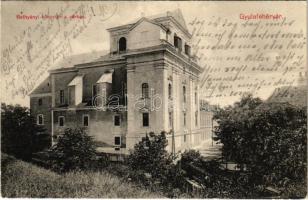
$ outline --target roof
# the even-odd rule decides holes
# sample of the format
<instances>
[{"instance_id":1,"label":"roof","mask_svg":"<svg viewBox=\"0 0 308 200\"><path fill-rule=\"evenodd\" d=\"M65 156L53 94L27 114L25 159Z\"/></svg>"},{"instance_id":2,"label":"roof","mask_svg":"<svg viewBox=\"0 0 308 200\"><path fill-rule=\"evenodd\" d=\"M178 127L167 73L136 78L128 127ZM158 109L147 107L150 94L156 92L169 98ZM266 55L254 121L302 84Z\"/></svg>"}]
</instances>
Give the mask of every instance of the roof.
<instances>
[{"instance_id":1,"label":"roof","mask_svg":"<svg viewBox=\"0 0 308 200\"><path fill-rule=\"evenodd\" d=\"M160 26L165 29L166 29L162 23L161 25L161 21L172 18L173 19L174 19L177 24L182 28L184 32L191 36L186 25L185 20L180 9L175 9L177 10L169 11L155 15L143 17L141 19L145 18L148 21ZM111 31L119 29L130 29L140 22L140 19L136 20L132 21L134 22L127 23L123 25L118 26L107 29L107 30Z\"/></svg>"},{"instance_id":2,"label":"roof","mask_svg":"<svg viewBox=\"0 0 308 200\"><path fill-rule=\"evenodd\" d=\"M150 16L147 18L151 19L155 20L155 21L160 18L173 17L181 26L187 30L188 30L187 26L186 25L185 20L182 13L180 9L178 9L171 11L167 11L167 12L156 15Z\"/></svg>"},{"instance_id":3,"label":"roof","mask_svg":"<svg viewBox=\"0 0 308 200\"><path fill-rule=\"evenodd\" d=\"M101 74L103 75L98 79L97 83L112 83L112 73L103 73L105 74Z\"/></svg>"},{"instance_id":4,"label":"roof","mask_svg":"<svg viewBox=\"0 0 308 200\"><path fill-rule=\"evenodd\" d=\"M50 93L51 91L50 81L50 77L48 76L45 80L38 85L31 93L30 91L30 95L37 94Z\"/></svg>"},{"instance_id":5,"label":"roof","mask_svg":"<svg viewBox=\"0 0 308 200\"><path fill-rule=\"evenodd\" d=\"M74 78L68 85L69 86L73 86L82 84L82 80L83 76L79 75L75 77Z\"/></svg>"},{"instance_id":6,"label":"roof","mask_svg":"<svg viewBox=\"0 0 308 200\"><path fill-rule=\"evenodd\" d=\"M92 62L109 58L109 51L94 51L86 53L78 54L77 54L67 57L63 59L55 65L55 67L50 70L52 70L64 68L69 68L74 67L74 65L85 63Z\"/></svg>"},{"instance_id":7,"label":"roof","mask_svg":"<svg viewBox=\"0 0 308 200\"><path fill-rule=\"evenodd\" d=\"M272 94L268 99L267 102L285 103L285 102L289 103L293 105L300 106L306 106L307 104L307 86L283 86L285 87L276 88Z\"/></svg>"}]
</instances>

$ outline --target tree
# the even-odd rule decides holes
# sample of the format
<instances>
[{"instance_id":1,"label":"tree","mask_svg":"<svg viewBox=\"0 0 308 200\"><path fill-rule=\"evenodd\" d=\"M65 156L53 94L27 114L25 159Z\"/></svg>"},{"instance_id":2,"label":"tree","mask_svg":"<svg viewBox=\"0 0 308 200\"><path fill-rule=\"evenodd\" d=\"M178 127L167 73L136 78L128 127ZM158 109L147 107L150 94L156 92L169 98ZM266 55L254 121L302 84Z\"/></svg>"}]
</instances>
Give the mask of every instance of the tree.
<instances>
[{"instance_id":1,"label":"tree","mask_svg":"<svg viewBox=\"0 0 308 200\"><path fill-rule=\"evenodd\" d=\"M60 136L57 143L51 148L50 153L50 163L53 169L60 172L66 172L72 170L79 169L83 170L91 168L93 164L96 164L96 148L94 140L91 136L87 135L86 131L82 128L67 128L64 133L64 134Z\"/></svg>"},{"instance_id":2,"label":"tree","mask_svg":"<svg viewBox=\"0 0 308 200\"><path fill-rule=\"evenodd\" d=\"M253 180L257 183L275 183L279 185L284 184L290 180L302 180L306 175L306 152L307 142L306 138L307 126L307 117L306 108L302 108L291 105L287 103L264 103L259 99L249 95L242 98L240 102L235 103L234 105L216 112L215 117L219 125L215 132L217 138L223 145L222 151L223 157L230 161L238 163L242 168L244 163L252 174L251 180Z\"/></svg>"},{"instance_id":3,"label":"tree","mask_svg":"<svg viewBox=\"0 0 308 200\"><path fill-rule=\"evenodd\" d=\"M183 172L179 166L173 162L172 155L166 151L166 147L168 144L166 137L166 133L164 131L157 135L152 132L135 145L133 152L132 151L127 160L130 170L134 172L139 172L135 175L137 175L141 173L146 174L150 174L154 183L156 179L163 185L165 190L170 192L172 189L170 188L181 188L183 185Z\"/></svg>"},{"instance_id":4,"label":"tree","mask_svg":"<svg viewBox=\"0 0 308 200\"><path fill-rule=\"evenodd\" d=\"M1 150L4 152L15 156L15 157L27 160L31 159L33 153L42 150L44 146L42 143L41 139L45 140L48 136L44 135L42 136L44 129L36 125L35 119L30 115L30 110L26 107L22 107L19 105L7 105L3 103L1 105L1 123L2 127L1 142Z\"/></svg>"}]
</instances>

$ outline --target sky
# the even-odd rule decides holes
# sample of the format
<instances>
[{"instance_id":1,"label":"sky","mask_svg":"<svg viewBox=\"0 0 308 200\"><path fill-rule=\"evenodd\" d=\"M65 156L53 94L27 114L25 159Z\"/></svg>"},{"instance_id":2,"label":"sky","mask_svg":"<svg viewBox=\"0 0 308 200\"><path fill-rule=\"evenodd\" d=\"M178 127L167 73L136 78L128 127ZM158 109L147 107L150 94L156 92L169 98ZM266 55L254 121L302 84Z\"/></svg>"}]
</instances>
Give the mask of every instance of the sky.
<instances>
[{"instance_id":1,"label":"sky","mask_svg":"<svg viewBox=\"0 0 308 200\"><path fill-rule=\"evenodd\" d=\"M179 2L149 2L145 1L135 2L100 2L90 1L84 2L80 1L74 2L68 1L46 2L42 3L38 1L28 2L21 1L15 2L3 1L1 5L1 59L1 101L6 103L19 104L29 107L29 92L48 76L48 70L55 68L62 59L71 55L96 51L109 51L109 36L106 29L116 26L133 22L142 16L149 16L176 9L181 9L190 33L198 26L194 26L189 23L197 19L207 22L220 18L227 19L231 22L244 23L239 18L239 14L253 14L258 13L279 14L290 20L295 20L293 25L281 31L298 32L303 29L303 34L306 35L306 2L272 2L268 1L256 2L217 2L213 1ZM264 80L284 78L288 81L294 80L298 73L306 71L306 47L294 50L296 56L304 55L303 62L287 74L283 75L281 71L271 72L243 72L245 77L249 76L249 80L245 79L244 83L251 80ZM57 27L57 20L53 20L48 30L48 20L37 19L33 20L17 19L17 15L37 16L46 15L54 16L62 10L68 16L75 12L87 18L83 20L73 19L66 27L62 24ZM198 52L210 57L214 57L219 55L228 56L233 56L237 55L244 58L248 54L257 50L241 50L217 51L202 49ZM226 90L223 96L207 98L212 104L228 105L239 99L241 95L229 96L230 91ZM210 65L223 68L229 65L230 61L212 61L202 59L198 62L203 67ZM255 95L265 99L272 93L276 86L271 85L262 87ZM286 49L279 50L264 50L264 54L272 58L289 53ZM204 32L220 33L225 29L208 25L203 27ZM206 45L215 43L215 39L203 38L200 44ZM217 72L211 72L211 77L218 77L231 73L223 71ZM233 90L237 90L236 85L241 82L231 83L225 82L225 86L233 84ZM268 41L252 41L252 43L264 44ZM241 61L233 64L239 66L248 62ZM45 58L52 53L54 57L49 57L48 66ZM73 35L77 28L81 28L79 32ZM49 44L44 48L44 44L50 40ZM196 36L194 42L201 38ZM203 88L205 93L211 92ZM56 52L61 52L57 58ZM71 31L72 35L66 36Z\"/></svg>"}]
</instances>

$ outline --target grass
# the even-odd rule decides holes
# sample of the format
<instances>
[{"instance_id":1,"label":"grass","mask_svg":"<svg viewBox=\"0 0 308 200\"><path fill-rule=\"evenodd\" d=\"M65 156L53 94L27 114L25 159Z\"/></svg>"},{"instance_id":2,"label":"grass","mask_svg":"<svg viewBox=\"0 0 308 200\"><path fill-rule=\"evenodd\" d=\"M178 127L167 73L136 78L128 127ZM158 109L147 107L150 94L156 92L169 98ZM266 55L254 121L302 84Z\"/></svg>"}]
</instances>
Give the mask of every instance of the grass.
<instances>
[{"instance_id":1,"label":"grass","mask_svg":"<svg viewBox=\"0 0 308 200\"><path fill-rule=\"evenodd\" d=\"M42 198L46 197L51 198L163 198L161 194L154 193L135 185L105 171L95 172L83 172L77 171L71 172L61 175L43 168L34 165L23 161L18 160L10 156L2 154L1 163L1 187L2 197L21 198Z\"/></svg>"}]
</instances>

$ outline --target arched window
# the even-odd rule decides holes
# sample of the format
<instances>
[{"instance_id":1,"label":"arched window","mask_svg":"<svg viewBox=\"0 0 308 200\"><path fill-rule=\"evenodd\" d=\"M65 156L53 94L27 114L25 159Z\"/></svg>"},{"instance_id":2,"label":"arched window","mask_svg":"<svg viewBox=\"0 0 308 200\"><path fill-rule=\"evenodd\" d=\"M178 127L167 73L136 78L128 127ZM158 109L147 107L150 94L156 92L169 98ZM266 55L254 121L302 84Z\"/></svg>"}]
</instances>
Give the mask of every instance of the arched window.
<instances>
[{"instance_id":1,"label":"arched window","mask_svg":"<svg viewBox=\"0 0 308 200\"><path fill-rule=\"evenodd\" d=\"M186 88L187 87L183 86L183 101L185 104L186 100Z\"/></svg>"},{"instance_id":2,"label":"arched window","mask_svg":"<svg viewBox=\"0 0 308 200\"><path fill-rule=\"evenodd\" d=\"M126 51L126 38L125 37L121 37L119 40L119 51Z\"/></svg>"},{"instance_id":3,"label":"arched window","mask_svg":"<svg viewBox=\"0 0 308 200\"><path fill-rule=\"evenodd\" d=\"M168 95L169 99L172 99L172 86L169 82L168 89Z\"/></svg>"},{"instance_id":4,"label":"arched window","mask_svg":"<svg viewBox=\"0 0 308 200\"><path fill-rule=\"evenodd\" d=\"M176 49L177 47L180 52L182 49L182 39L175 34L174 35L174 45Z\"/></svg>"},{"instance_id":5,"label":"arched window","mask_svg":"<svg viewBox=\"0 0 308 200\"><path fill-rule=\"evenodd\" d=\"M142 86L142 97L145 98L149 98L149 88L148 83L143 83Z\"/></svg>"}]
</instances>

